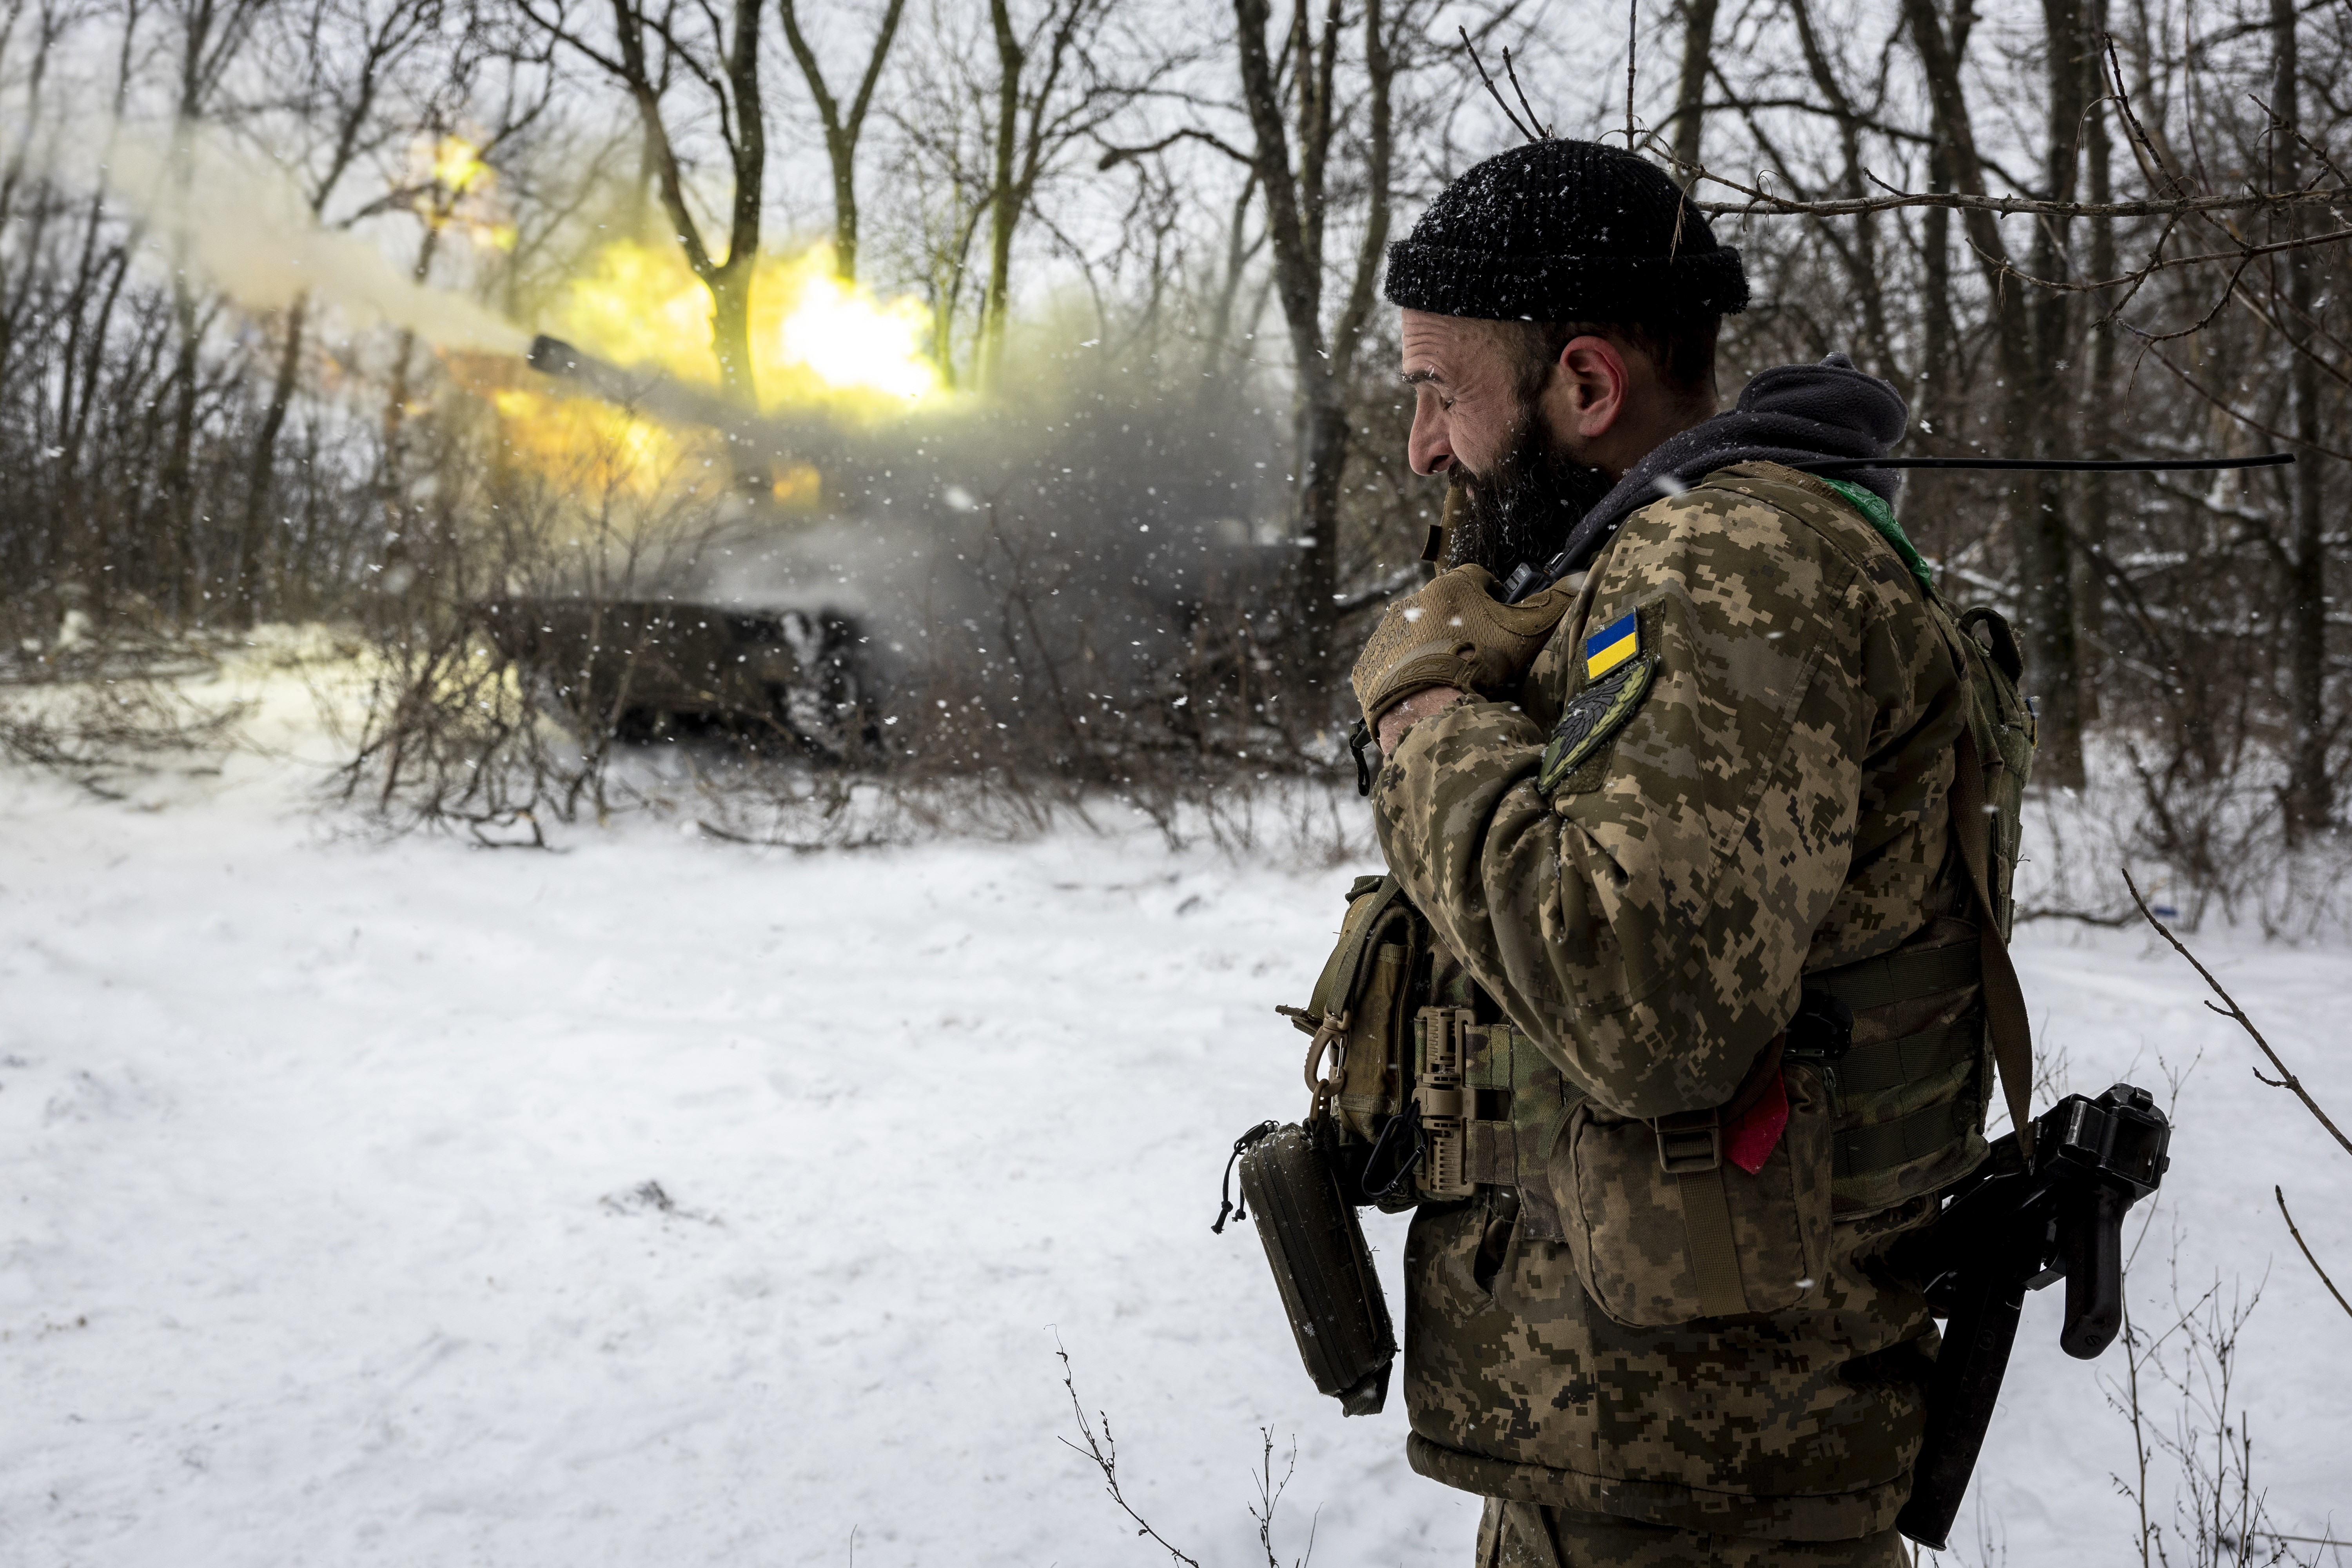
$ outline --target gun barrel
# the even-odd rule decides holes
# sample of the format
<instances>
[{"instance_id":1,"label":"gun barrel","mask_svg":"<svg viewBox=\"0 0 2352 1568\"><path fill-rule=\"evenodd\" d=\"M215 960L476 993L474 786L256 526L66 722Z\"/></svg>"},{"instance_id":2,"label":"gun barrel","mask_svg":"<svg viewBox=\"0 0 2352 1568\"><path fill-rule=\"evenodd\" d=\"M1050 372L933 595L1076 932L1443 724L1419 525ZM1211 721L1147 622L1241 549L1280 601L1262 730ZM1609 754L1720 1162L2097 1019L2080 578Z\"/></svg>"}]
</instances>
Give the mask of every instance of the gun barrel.
<instances>
[{"instance_id":1,"label":"gun barrel","mask_svg":"<svg viewBox=\"0 0 2352 1568\"><path fill-rule=\"evenodd\" d=\"M845 444L840 432L828 422L818 418L784 418L751 412L718 395L661 372L622 366L587 353L563 340L542 333L533 339L525 358L530 369L576 384L590 395L665 421L701 426L722 433L732 443L756 456L813 462L822 468L837 468L844 460Z\"/></svg>"},{"instance_id":2,"label":"gun barrel","mask_svg":"<svg viewBox=\"0 0 2352 1568\"><path fill-rule=\"evenodd\" d=\"M2022 1279L2000 1280L1981 1275L1965 1288L1949 1321L1927 1394L1928 1422L1910 1497L1895 1521L1898 1531L1910 1539L1937 1552L1945 1550L1982 1447L2021 1321L2024 1288Z\"/></svg>"},{"instance_id":3,"label":"gun barrel","mask_svg":"<svg viewBox=\"0 0 2352 1568\"><path fill-rule=\"evenodd\" d=\"M1928 1420L1910 1498L1895 1521L1902 1534L1934 1550L1943 1551L1984 1442L2018 1329L2024 1294L2063 1277L2068 1284L2061 1347L2078 1359L2095 1358L2116 1338L2123 1317L2120 1224L2133 1202L2156 1191L2168 1165L2169 1124L2145 1090L2119 1083L2095 1100L2071 1095L2036 1121L2032 1167L2024 1167L2010 1137L1996 1145L1996 1171L1954 1199L1913 1253L1928 1260L1922 1277L1951 1289L1949 1318L1927 1392Z\"/></svg>"}]
</instances>

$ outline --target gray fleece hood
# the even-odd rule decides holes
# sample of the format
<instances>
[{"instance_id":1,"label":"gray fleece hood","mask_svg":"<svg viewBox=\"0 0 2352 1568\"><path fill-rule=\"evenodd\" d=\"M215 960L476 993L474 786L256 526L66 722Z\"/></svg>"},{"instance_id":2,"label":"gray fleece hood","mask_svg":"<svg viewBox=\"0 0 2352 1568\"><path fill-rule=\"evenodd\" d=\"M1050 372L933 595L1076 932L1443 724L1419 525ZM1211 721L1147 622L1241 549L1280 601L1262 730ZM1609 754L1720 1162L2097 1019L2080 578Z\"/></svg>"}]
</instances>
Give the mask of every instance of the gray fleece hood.
<instances>
[{"instance_id":1,"label":"gray fleece hood","mask_svg":"<svg viewBox=\"0 0 2352 1568\"><path fill-rule=\"evenodd\" d=\"M1843 353L1832 353L1818 364L1777 366L1752 377L1734 408L1667 439L1641 460L1571 531L1562 551L1539 568L1525 564L1508 579L1507 595L1513 603L1588 564L1627 516L1663 496L1679 494L1712 472L1735 464L1759 460L1792 464L1826 459L1864 459L1882 458L1906 429L1908 407L1891 384L1857 370ZM1837 478L1865 487L1892 505L1902 483L1899 470L1872 468L1841 473Z\"/></svg>"}]
</instances>

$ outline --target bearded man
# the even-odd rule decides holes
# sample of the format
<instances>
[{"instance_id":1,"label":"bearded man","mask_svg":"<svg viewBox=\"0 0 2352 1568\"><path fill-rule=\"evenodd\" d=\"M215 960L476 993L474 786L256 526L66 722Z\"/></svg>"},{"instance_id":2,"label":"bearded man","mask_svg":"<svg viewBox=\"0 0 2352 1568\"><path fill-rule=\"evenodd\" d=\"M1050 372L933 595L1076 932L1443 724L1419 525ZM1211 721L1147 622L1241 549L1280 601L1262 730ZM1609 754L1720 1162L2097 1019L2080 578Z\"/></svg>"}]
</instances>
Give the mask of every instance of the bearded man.
<instances>
[{"instance_id":1,"label":"bearded man","mask_svg":"<svg viewBox=\"0 0 2352 1568\"><path fill-rule=\"evenodd\" d=\"M1925 1299L1884 1262L1890 1244L1933 1215L1937 1192L1980 1162L1991 1068L1982 1019L1979 924L1949 808L1969 687L1917 557L1892 515L1897 476L1868 467L1822 479L1790 464L1883 457L1906 421L1899 396L1840 357L1758 374L1727 414L1715 394L1717 324L1749 299L1741 262L1662 173L1623 151L1546 140L1479 163L1443 194L1390 257L1386 297L1402 309L1402 375L1415 395L1412 467L1458 487L1444 574L1387 614L1354 671L1355 690L1383 758L1372 791L1381 850L1438 953L1412 1037L1427 1136L1406 1256L1405 1391L1416 1470L1486 1498L1480 1563L1882 1566L1908 1561L1894 1527L1923 1434L1923 1386L1937 1341Z\"/></svg>"}]
</instances>

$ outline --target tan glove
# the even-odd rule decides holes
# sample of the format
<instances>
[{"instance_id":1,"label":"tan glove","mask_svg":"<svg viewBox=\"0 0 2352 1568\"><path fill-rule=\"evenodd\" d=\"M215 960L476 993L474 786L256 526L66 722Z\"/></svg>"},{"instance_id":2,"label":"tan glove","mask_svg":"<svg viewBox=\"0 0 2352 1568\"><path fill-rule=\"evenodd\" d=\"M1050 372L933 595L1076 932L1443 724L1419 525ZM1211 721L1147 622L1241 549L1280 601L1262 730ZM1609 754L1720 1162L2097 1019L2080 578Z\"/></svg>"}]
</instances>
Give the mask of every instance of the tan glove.
<instances>
[{"instance_id":1,"label":"tan glove","mask_svg":"<svg viewBox=\"0 0 2352 1568\"><path fill-rule=\"evenodd\" d=\"M1575 592L1557 585L1517 605L1505 605L1494 595L1495 579L1483 566L1463 565L1442 574L1417 593L1389 606L1354 667L1350 681L1369 728L1377 733L1381 714L1412 693L1435 687L1452 687L1484 696L1497 696L1517 683L1575 601Z\"/></svg>"}]
</instances>

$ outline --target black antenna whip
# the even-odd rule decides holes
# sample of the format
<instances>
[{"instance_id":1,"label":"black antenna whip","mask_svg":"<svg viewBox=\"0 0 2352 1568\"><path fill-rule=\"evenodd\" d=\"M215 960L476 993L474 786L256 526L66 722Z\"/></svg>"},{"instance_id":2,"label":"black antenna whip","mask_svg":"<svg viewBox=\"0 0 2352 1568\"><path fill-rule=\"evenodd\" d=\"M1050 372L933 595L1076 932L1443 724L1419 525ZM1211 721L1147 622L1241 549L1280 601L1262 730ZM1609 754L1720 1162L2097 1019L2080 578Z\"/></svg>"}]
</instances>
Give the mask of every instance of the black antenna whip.
<instances>
[{"instance_id":1,"label":"black antenna whip","mask_svg":"<svg viewBox=\"0 0 2352 1568\"><path fill-rule=\"evenodd\" d=\"M2243 458L2124 459L2050 458L1896 458L1816 460L1786 465L1801 471L1820 474L1842 473L1872 468L1909 469L1965 469L2029 471L2145 471L2226 470L2291 465L2297 460L2292 452L2274 452Z\"/></svg>"}]
</instances>

